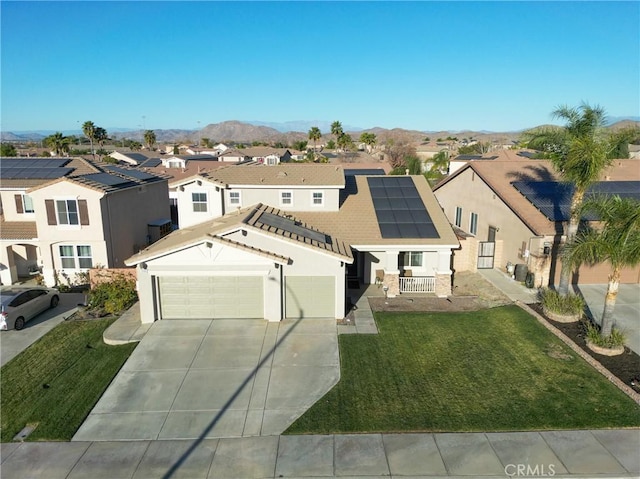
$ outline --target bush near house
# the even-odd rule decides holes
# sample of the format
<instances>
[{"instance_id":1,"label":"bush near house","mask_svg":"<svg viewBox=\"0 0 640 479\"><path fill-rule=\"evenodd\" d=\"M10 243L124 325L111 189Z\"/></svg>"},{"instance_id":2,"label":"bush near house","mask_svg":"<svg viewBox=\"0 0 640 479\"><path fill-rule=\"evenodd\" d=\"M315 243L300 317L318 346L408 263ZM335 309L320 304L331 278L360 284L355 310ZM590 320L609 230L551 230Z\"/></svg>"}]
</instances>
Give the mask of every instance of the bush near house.
<instances>
[{"instance_id":1,"label":"bush near house","mask_svg":"<svg viewBox=\"0 0 640 479\"><path fill-rule=\"evenodd\" d=\"M90 309L95 310L101 309L110 314L117 314L123 312L134 304L138 299L136 288L136 283L134 279L121 275L115 277L108 282L104 282L93 287L89 293L88 298L88 305Z\"/></svg>"},{"instance_id":2,"label":"bush near house","mask_svg":"<svg viewBox=\"0 0 640 479\"><path fill-rule=\"evenodd\" d=\"M563 315L578 315L583 313L585 305L584 299L580 296L573 294L569 294L565 296L560 295L556 290L547 288L540 289L538 294L540 302L545 309L552 312Z\"/></svg>"}]
</instances>

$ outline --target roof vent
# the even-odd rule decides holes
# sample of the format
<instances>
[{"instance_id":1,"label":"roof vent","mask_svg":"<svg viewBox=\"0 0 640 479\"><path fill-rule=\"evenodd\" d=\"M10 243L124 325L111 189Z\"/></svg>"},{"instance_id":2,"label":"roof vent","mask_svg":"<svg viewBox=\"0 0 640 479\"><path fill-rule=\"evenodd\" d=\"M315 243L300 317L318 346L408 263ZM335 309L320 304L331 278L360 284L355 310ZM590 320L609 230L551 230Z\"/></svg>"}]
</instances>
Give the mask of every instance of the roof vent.
<instances>
[{"instance_id":1,"label":"roof vent","mask_svg":"<svg viewBox=\"0 0 640 479\"><path fill-rule=\"evenodd\" d=\"M278 172L277 176L280 177L286 177L287 175L288 174L284 171L279 171L281 172Z\"/></svg>"}]
</instances>

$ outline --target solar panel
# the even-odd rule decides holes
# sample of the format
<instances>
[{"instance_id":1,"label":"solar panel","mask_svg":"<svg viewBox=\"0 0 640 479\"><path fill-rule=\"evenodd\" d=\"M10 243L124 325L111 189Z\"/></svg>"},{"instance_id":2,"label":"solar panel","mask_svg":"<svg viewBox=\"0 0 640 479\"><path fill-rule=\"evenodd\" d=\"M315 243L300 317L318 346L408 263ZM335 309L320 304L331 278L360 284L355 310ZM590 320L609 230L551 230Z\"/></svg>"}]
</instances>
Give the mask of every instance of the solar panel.
<instances>
[{"instance_id":1,"label":"solar panel","mask_svg":"<svg viewBox=\"0 0 640 479\"><path fill-rule=\"evenodd\" d=\"M106 173L95 173L82 176L87 179L98 183L107 186L120 186L126 184L131 183L131 181L123 178Z\"/></svg>"},{"instance_id":2,"label":"solar panel","mask_svg":"<svg viewBox=\"0 0 640 479\"><path fill-rule=\"evenodd\" d=\"M159 158L150 158L143 162L138 165L140 167L156 167L162 163L162 160Z\"/></svg>"},{"instance_id":3,"label":"solar panel","mask_svg":"<svg viewBox=\"0 0 640 479\"><path fill-rule=\"evenodd\" d=\"M300 236L301 236L320 243L331 243L331 239L325 234L305 227L291 219L264 212L260 217L259 221L266 225Z\"/></svg>"},{"instance_id":4,"label":"solar panel","mask_svg":"<svg viewBox=\"0 0 640 479\"><path fill-rule=\"evenodd\" d=\"M437 231L411 177L403 176L397 177L385 176L383 177L371 177L367 178L368 183L382 238L439 238Z\"/></svg>"},{"instance_id":5,"label":"solar panel","mask_svg":"<svg viewBox=\"0 0 640 479\"><path fill-rule=\"evenodd\" d=\"M571 200L574 189L572 184L548 181L516 181L511 184L534 206L551 221L566 221L570 219ZM591 198L598 195L617 195L621 197L630 197L640 200L640 181L606 181L593 184L587 191L585 198ZM587 214L582 219L589 220L596 219L593 214Z\"/></svg>"},{"instance_id":6,"label":"solar panel","mask_svg":"<svg viewBox=\"0 0 640 479\"><path fill-rule=\"evenodd\" d=\"M58 168L63 166L70 162L70 159L63 159L59 158L49 159L30 159L2 158L0 161L0 168L4 169L23 168L35 168L39 169L44 168Z\"/></svg>"},{"instance_id":7,"label":"solar panel","mask_svg":"<svg viewBox=\"0 0 640 479\"><path fill-rule=\"evenodd\" d=\"M348 176L356 176L361 175L359 176L380 175L385 175L385 171L381 168L367 169L360 169L355 168L351 169L343 169L345 177Z\"/></svg>"},{"instance_id":8,"label":"solar panel","mask_svg":"<svg viewBox=\"0 0 640 479\"><path fill-rule=\"evenodd\" d=\"M155 176L146 172L138 170L130 170L114 166L107 166L103 169L113 172L126 176L140 180L144 181L157 178Z\"/></svg>"},{"instance_id":9,"label":"solar panel","mask_svg":"<svg viewBox=\"0 0 640 479\"><path fill-rule=\"evenodd\" d=\"M5 169L2 165L2 171L1 176L5 179L53 179L62 177L73 171L73 168L9 168Z\"/></svg>"}]
</instances>

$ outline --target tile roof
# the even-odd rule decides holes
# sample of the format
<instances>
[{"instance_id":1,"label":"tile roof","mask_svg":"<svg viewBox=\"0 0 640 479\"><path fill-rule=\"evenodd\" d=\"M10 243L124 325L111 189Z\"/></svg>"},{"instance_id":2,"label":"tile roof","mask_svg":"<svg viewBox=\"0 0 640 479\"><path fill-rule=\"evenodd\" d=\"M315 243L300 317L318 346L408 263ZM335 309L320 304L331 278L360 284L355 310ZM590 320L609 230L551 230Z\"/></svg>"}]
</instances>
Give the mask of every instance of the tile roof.
<instances>
[{"instance_id":1,"label":"tile roof","mask_svg":"<svg viewBox=\"0 0 640 479\"><path fill-rule=\"evenodd\" d=\"M453 181L465 171L471 168L536 235L552 235L556 233L556 224L551 221L521 194L511 183L515 181L559 181L558 176L549 160L532 160L515 154L508 160L494 160L490 162L478 161L471 161L453 174L442 181L435 187L434 191ZM636 160L616 160L614 164L603 173L602 180L640 180L640 166ZM503 158L508 155L499 155Z\"/></svg>"},{"instance_id":2,"label":"tile roof","mask_svg":"<svg viewBox=\"0 0 640 479\"><path fill-rule=\"evenodd\" d=\"M282 263L287 263L291 260L287 257L231 240L224 235L241 227L255 228L266 234L302 244L307 247L320 250L339 257L347 261L352 258L351 251L348 245L342 241L333 238L330 246L318 244L303 238L298 238L285 232L266 227L260 220L262 213L267 212L278 215L284 218L289 217L285 213L260 204L244 208L236 212L230 213L225 216L174 231L128 259L124 262L129 266L207 241L217 241L267 257Z\"/></svg>"},{"instance_id":3,"label":"tile roof","mask_svg":"<svg viewBox=\"0 0 640 479\"><path fill-rule=\"evenodd\" d=\"M73 169L66 175L67 177L95 173L100 171L92 162L81 157L59 158L62 159L69 160L61 167L67 169ZM18 179L20 178L13 179L3 178L0 171L0 187L5 188L12 188L21 189L32 188L53 182L50 178L48 179ZM56 159L49 157L31 157L27 158L19 158L23 161L38 160L46 159L47 160Z\"/></svg>"},{"instance_id":4,"label":"tile roof","mask_svg":"<svg viewBox=\"0 0 640 479\"><path fill-rule=\"evenodd\" d=\"M440 238L423 239L417 238L383 238L379 226L367 180L368 176L352 176L345 189L346 194L338 212L296 212L296 216L300 219L323 231L343 239L353 246L396 245L459 245L458 241L449 223L426 180L422 175L410 176L429 214Z\"/></svg>"},{"instance_id":5,"label":"tile roof","mask_svg":"<svg viewBox=\"0 0 640 479\"><path fill-rule=\"evenodd\" d=\"M36 222L24 221L12 221L8 222L4 220L4 215L0 215L0 240L31 240L36 239L38 235L37 232Z\"/></svg>"},{"instance_id":6,"label":"tile roof","mask_svg":"<svg viewBox=\"0 0 640 479\"><path fill-rule=\"evenodd\" d=\"M344 187L345 180L342 166L306 163L298 164L292 164L287 163L272 166L258 165L233 165L210 172L207 178L226 186L251 185L287 186L331 186Z\"/></svg>"}]
</instances>

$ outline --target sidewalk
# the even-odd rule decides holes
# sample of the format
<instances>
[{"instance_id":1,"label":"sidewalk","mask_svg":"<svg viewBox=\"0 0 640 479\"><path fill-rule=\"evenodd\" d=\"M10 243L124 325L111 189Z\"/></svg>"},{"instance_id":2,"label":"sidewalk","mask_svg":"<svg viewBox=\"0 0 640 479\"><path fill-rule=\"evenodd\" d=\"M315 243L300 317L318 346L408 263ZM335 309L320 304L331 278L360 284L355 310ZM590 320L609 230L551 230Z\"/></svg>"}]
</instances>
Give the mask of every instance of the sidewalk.
<instances>
[{"instance_id":1,"label":"sidewalk","mask_svg":"<svg viewBox=\"0 0 640 479\"><path fill-rule=\"evenodd\" d=\"M638 477L640 473L640 429L630 430L563 431L500 433L384 434L344 435L274 436L192 441L77 442L69 443L9 443L0 445L2 479L108 478L113 479L138 478L222 478L339 477L350 476L473 477L500 478L515 476L558 477Z\"/></svg>"}]
</instances>

